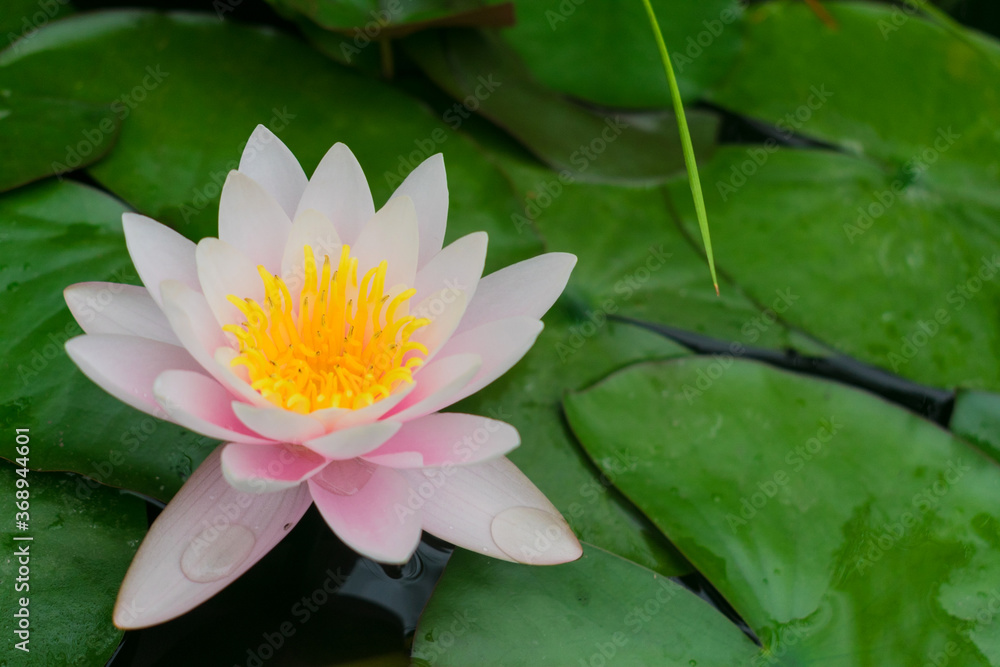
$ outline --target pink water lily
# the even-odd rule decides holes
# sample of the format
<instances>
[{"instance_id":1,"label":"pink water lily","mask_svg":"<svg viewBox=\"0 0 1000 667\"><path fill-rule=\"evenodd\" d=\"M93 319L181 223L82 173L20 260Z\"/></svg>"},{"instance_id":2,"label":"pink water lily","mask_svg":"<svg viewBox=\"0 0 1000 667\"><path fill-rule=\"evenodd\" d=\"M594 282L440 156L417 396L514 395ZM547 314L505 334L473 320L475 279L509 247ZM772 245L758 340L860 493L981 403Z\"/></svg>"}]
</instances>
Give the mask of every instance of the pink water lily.
<instances>
[{"instance_id":1,"label":"pink water lily","mask_svg":"<svg viewBox=\"0 0 1000 667\"><path fill-rule=\"evenodd\" d=\"M124 580L113 617L119 628L145 627L174 618L214 595L255 563L288 533L313 502L336 535L359 553L384 563L406 563L418 545L422 530L491 557L532 564L555 564L579 558L581 547L559 512L504 455L520 444L518 432L505 422L474 415L437 412L502 376L527 352L542 329L540 319L564 289L576 257L549 252L483 277L487 234L474 232L442 248L449 201L443 159L439 154L419 164L378 212L360 165L346 145L333 145L309 180L288 148L262 125L251 135L238 169L229 174L221 194L218 238L204 238L197 245L167 227L136 213L122 216L127 246L144 287L83 283L66 288L66 302L87 334L67 342L67 352L87 376L115 397L140 410L224 442L194 473L151 527Z\"/></svg>"}]
</instances>

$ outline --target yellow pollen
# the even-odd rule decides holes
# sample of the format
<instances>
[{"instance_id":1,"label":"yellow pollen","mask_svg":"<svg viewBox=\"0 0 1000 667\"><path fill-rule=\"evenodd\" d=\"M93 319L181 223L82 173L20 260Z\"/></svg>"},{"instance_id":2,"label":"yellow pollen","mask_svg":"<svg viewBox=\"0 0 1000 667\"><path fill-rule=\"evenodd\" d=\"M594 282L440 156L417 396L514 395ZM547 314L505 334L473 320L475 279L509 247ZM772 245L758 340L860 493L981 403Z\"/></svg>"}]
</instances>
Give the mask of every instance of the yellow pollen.
<instances>
[{"instance_id":1,"label":"yellow pollen","mask_svg":"<svg viewBox=\"0 0 1000 667\"><path fill-rule=\"evenodd\" d=\"M412 383L412 371L422 363L428 352L424 345L409 340L414 332L431 322L408 314L405 304L417 291L411 288L391 297L385 293L386 261L366 272L358 283L358 260L350 255L350 247L344 244L335 270L326 255L318 272L311 246L304 246L304 283L296 301L282 278L271 274L262 266L257 267L265 288L264 304L229 294L228 299L247 319L240 325L225 325L224 330L236 336L240 353L230 364L245 367L252 387L274 405L303 414L326 408L360 409L388 396L402 382Z\"/></svg>"}]
</instances>

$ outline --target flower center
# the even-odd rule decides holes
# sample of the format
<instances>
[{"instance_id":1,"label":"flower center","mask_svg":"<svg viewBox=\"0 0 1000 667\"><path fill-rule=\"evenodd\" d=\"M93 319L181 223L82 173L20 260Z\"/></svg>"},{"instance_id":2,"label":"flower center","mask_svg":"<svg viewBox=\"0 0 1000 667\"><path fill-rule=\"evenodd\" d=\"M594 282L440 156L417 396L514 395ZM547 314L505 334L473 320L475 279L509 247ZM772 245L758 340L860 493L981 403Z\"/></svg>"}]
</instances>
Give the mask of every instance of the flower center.
<instances>
[{"instance_id":1,"label":"flower center","mask_svg":"<svg viewBox=\"0 0 1000 667\"><path fill-rule=\"evenodd\" d=\"M417 291L411 287L393 297L385 293L386 261L368 271L357 285L358 260L350 255L350 247L344 244L336 270L332 270L329 256L325 256L319 273L311 246L304 247L304 281L296 305L285 282L261 266L257 267L265 287L264 305L229 294L228 298L247 318L241 325L227 325L223 328L239 340L239 354L230 364L246 368L252 388L277 406L303 414L326 408L360 409L390 395L399 382L412 382L412 371L422 363L429 350L421 343L408 341L414 332L431 321L409 315L405 304Z\"/></svg>"}]
</instances>

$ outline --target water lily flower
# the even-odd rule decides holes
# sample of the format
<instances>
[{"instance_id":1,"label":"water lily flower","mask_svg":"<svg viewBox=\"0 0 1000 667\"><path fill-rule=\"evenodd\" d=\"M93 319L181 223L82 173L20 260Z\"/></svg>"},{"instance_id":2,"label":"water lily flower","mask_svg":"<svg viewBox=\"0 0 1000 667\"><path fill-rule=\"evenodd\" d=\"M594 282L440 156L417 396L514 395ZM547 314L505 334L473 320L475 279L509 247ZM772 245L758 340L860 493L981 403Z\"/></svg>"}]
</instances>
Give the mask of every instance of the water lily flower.
<instances>
[{"instance_id":1,"label":"water lily flower","mask_svg":"<svg viewBox=\"0 0 1000 667\"><path fill-rule=\"evenodd\" d=\"M86 334L66 342L67 353L89 378L126 404L224 443L200 465L150 528L122 584L113 618L119 628L145 627L174 618L214 595L255 563L289 532L313 502L334 532L355 551L383 563L406 563L418 545L422 530L491 557L532 564L555 564L579 558L582 548L558 511L504 455L520 443L516 429L493 418L438 411L488 385L526 354L543 327L540 320L564 288L576 259L572 255L550 252L482 277L488 235L474 232L443 248L449 194L441 155L422 162L377 212L360 164L344 144L333 145L309 180L288 148L262 125L251 135L238 168L229 174L221 194L218 237L194 243L148 217L129 213L122 216L127 247L144 287L85 283L66 288L66 301Z\"/></svg>"}]
</instances>

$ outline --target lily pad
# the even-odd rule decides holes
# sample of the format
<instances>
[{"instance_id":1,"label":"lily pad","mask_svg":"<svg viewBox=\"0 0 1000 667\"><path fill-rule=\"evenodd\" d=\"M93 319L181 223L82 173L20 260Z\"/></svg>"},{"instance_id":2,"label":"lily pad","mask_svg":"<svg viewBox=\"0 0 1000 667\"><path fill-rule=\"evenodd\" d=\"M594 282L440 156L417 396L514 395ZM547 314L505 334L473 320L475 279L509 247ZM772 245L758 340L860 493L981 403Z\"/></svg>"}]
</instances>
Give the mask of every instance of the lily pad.
<instances>
[{"instance_id":1,"label":"lily pad","mask_svg":"<svg viewBox=\"0 0 1000 667\"><path fill-rule=\"evenodd\" d=\"M604 468L624 452L638 462L616 478L616 486L631 498L717 588L757 634L775 665L921 665L944 659L967 666L1000 665L1000 647L994 627L1000 572L996 551L1000 536L1000 467L965 442L910 413L862 391L740 360L724 366L716 359L692 358L632 367L565 401L570 424L597 464Z\"/></svg>"},{"instance_id":2,"label":"lily pad","mask_svg":"<svg viewBox=\"0 0 1000 667\"><path fill-rule=\"evenodd\" d=\"M514 11L512 3L500 0L268 0L286 13L302 15L324 29L372 39L388 39L401 37L416 31L433 27L445 27L508 26L514 24Z\"/></svg>"},{"instance_id":3,"label":"lily pad","mask_svg":"<svg viewBox=\"0 0 1000 667\"><path fill-rule=\"evenodd\" d=\"M8 430L28 424L33 430L31 467L43 470L72 470L88 477L71 478L74 496L84 501L99 492L100 483L127 488L166 502L217 443L137 411L105 393L82 374L65 353L63 342L83 332L70 314L62 296L63 289L74 282L99 281L134 284L139 282L126 250L120 216L127 209L116 199L79 183L47 181L0 196L0 236L4 245L18 248L18 255L8 255L0 269L0 364L0 371L8 380L0 386L0 423ZM106 299L113 299L115 294L110 287ZM14 458L10 451L4 451L1 456Z\"/></svg>"},{"instance_id":4,"label":"lily pad","mask_svg":"<svg viewBox=\"0 0 1000 667\"><path fill-rule=\"evenodd\" d=\"M406 52L436 84L458 101L444 113L443 119L454 127L460 127L472 113L481 114L503 128L546 163L578 180L602 182L657 182L682 169L684 165L676 118L672 113L634 114L595 111L568 100L536 82L518 58L496 34L483 31L442 31L414 36L403 43ZM690 130L698 155L707 156L713 147L718 126L718 118L710 112L694 111L687 113Z\"/></svg>"},{"instance_id":5,"label":"lily pad","mask_svg":"<svg viewBox=\"0 0 1000 667\"><path fill-rule=\"evenodd\" d=\"M516 26L503 32L504 38L517 52L537 79L550 88L562 93L604 106L635 108L669 107L671 103L665 76L649 23L641 3L611 0L518 0ZM728 0L703 0L696 2L681 0L653 0L653 4L670 53L684 101L696 100L707 86L723 75L738 53L744 3Z\"/></svg>"},{"instance_id":6,"label":"lily pad","mask_svg":"<svg viewBox=\"0 0 1000 667\"><path fill-rule=\"evenodd\" d=\"M1000 462L1000 395L982 391L961 391L956 395L954 410L948 427L958 435L975 444L991 457Z\"/></svg>"},{"instance_id":7,"label":"lily pad","mask_svg":"<svg viewBox=\"0 0 1000 667\"><path fill-rule=\"evenodd\" d=\"M756 645L706 602L669 579L585 543L583 557L575 562L552 567L529 567L484 558L460 551L455 553L422 616L414 638L413 664L438 667L492 664L510 667L564 667L568 665L603 665L679 667L748 664L758 654Z\"/></svg>"},{"instance_id":8,"label":"lily pad","mask_svg":"<svg viewBox=\"0 0 1000 667\"><path fill-rule=\"evenodd\" d=\"M0 165L0 191L8 190L30 182L88 165L100 159L111 150L120 128L120 119L110 105L84 103L69 99L55 99L21 95L8 90L0 90L0 130L8 140L4 157Z\"/></svg>"},{"instance_id":9,"label":"lily pad","mask_svg":"<svg viewBox=\"0 0 1000 667\"><path fill-rule=\"evenodd\" d=\"M86 667L107 662L121 640L122 632L112 625L111 612L122 578L148 526L144 501L101 486L84 498L77 496L74 476L61 473L16 472L21 468L0 461L0 485L5 491L2 503L5 520L0 531L5 547L0 563L0 577L4 582L5 614L0 626L6 638L0 652L0 663L44 667L55 665ZM19 422L20 435L27 436L28 457L32 463L43 435L30 420ZM19 530L14 522L17 502L27 502L27 529ZM11 427L9 451L15 451L15 431ZM14 491L26 491L27 499L18 500ZM24 488L15 486L23 480ZM23 629L26 635L15 634Z\"/></svg>"}]
</instances>

